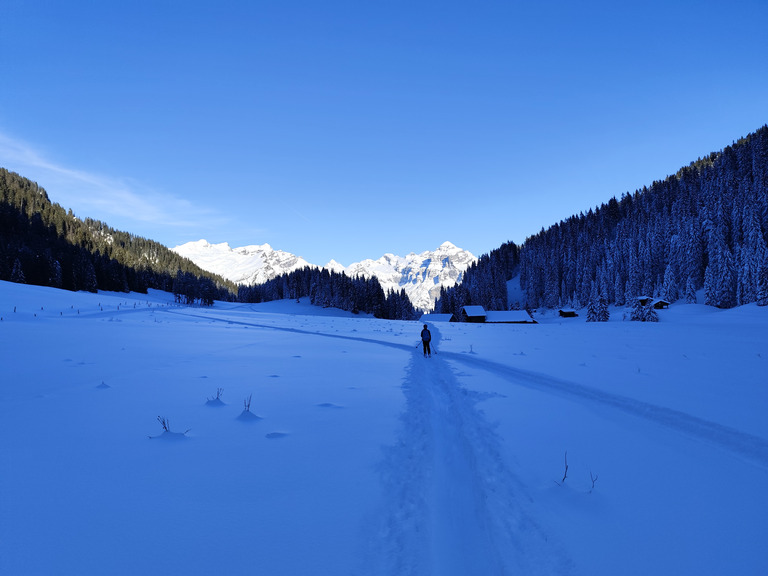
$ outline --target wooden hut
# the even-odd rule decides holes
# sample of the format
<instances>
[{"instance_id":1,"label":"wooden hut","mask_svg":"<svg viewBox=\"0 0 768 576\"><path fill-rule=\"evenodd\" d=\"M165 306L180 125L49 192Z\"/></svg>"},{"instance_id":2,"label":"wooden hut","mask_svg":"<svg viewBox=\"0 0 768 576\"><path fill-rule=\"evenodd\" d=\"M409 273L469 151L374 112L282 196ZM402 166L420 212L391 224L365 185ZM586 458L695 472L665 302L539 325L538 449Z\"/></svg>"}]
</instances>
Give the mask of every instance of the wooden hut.
<instances>
[{"instance_id":1,"label":"wooden hut","mask_svg":"<svg viewBox=\"0 0 768 576\"><path fill-rule=\"evenodd\" d=\"M449 313L448 314L436 313L426 313L428 314L423 314L420 320L421 323L432 322L455 322L456 320L454 315Z\"/></svg>"},{"instance_id":2,"label":"wooden hut","mask_svg":"<svg viewBox=\"0 0 768 576\"><path fill-rule=\"evenodd\" d=\"M486 323L500 323L535 324L537 323L526 310L513 310L509 311L486 311Z\"/></svg>"},{"instance_id":3,"label":"wooden hut","mask_svg":"<svg viewBox=\"0 0 768 576\"><path fill-rule=\"evenodd\" d=\"M645 306L652 302L653 298L649 296L638 296L637 299L640 304L640 305Z\"/></svg>"},{"instance_id":4,"label":"wooden hut","mask_svg":"<svg viewBox=\"0 0 768 576\"><path fill-rule=\"evenodd\" d=\"M476 305L469 306L463 306L461 312L463 322L478 323L484 323L486 320L486 312L482 306Z\"/></svg>"}]
</instances>

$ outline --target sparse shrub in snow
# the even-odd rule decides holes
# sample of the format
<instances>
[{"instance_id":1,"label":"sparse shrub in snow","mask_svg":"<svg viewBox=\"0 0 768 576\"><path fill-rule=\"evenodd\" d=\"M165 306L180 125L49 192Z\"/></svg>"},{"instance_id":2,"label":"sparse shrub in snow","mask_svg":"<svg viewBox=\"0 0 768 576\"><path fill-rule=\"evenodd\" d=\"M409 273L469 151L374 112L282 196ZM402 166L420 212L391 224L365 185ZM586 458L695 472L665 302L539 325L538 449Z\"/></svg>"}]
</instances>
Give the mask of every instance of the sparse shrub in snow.
<instances>
[{"instance_id":1,"label":"sparse shrub in snow","mask_svg":"<svg viewBox=\"0 0 768 576\"><path fill-rule=\"evenodd\" d=\"M244 399L244 409L238 417L238 420L245 421L257 421L262 419L259 415L254 414L250 411L251 405L252 395L250 395Z\"/></svg>"},{"instance_id":2,"label":"sparse shrub in snow","mask_svg":"<svg viewBox=\"0 0 768 576\"><path fill-rule=\"evenodd\" d=\"M164 417L158 416L157 419L160 423L163 429L163 433L158 436L149 436L150 439L164 438L165 439L178 439L185 438L187 433L190 431L189 429L182 433L177 433L170 430L169 420Z\"/></svg>"},{"instance_id":3,"label":"sparse shrub in snow","mask_svg":"<svg viewBox=\"0 0 768 576\"><path fill-rule=\"evenodd\" d=\"M206 405L213 406L223 406L224 404L221 398L223 394L223 388L217 388L216 396L211 398L207 398Z\"/></svg>"}]
</instances>

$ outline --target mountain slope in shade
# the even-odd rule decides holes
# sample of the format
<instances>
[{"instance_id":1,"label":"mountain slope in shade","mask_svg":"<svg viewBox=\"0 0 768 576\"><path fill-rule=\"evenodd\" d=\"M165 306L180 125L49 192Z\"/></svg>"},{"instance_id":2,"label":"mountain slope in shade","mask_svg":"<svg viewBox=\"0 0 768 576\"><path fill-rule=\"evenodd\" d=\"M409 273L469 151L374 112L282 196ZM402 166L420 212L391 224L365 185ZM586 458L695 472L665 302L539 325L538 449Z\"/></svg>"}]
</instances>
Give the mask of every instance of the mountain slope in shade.
<instances>
[{"instance_id":1,"label":"mountain slope in shade","mask_svg":"<svg viewBox=\"0 0 768 576\"><path fill-rule=\"evenodd\" d=\"M415 307L422 310L432 310L441 287L450 287L459 282L467 268L477 260L473 254L457 247L448 241L435 250L409 254L404 257L388 253L376 260L366 259L346 267L332 259L324 268L340 273L344 272L349 276L376 277L385 291L404 289ZM201 268L217 274L236 283L250 285L263 283L281 274L305 267L317 267L302 258L289 253L274 249L268 244L231 248L227 243L211 244L203 239L174 247L173 251L189 259Z\"/></svg>"}]
</instances>

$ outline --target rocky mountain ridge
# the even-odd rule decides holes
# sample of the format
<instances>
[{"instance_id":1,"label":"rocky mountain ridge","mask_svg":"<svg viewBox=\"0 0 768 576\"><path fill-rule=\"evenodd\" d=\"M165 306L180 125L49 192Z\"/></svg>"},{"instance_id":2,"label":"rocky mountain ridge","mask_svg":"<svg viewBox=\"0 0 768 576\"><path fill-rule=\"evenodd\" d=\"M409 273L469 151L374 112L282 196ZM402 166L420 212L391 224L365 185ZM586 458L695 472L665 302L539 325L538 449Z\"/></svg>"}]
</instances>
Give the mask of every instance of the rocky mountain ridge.
<instances>
[{"instance_id":1,"label":"rocky mountain ridge","mask_svg":"<svg viewBox=\"0 0 768 576\"><path fill-rule=\"evenodd\" d=\"M388 253L375 260L367 259L345 267L332 259L324 268L338 272L344 272L349 276L376 277L384 290L405 290L415 308L431 311L442 287L450 287L461 281L463 274L477 259L473 254L445 241L436 250L400 256ZM201 268L219 275L238 284L259 284L285 273L306 267L319 267L296 255L273 248L268 244L231 248L228 243L211 244L204 239L177 246L171 250L187 258Z\"/></svg>"}]
</instances>

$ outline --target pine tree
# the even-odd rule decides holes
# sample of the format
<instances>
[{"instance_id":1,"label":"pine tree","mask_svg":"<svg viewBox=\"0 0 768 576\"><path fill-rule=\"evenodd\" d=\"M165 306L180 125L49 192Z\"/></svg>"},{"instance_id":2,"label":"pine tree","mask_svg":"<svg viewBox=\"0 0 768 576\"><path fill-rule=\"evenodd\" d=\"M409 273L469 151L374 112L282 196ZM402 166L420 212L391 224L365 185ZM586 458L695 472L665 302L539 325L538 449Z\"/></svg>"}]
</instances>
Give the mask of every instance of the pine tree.
<instances>
[{"instance_id":1,"label":"pine tree","mask_svg":"<svg viewBox=\"0 0 768 576\"><path fill-rule=\"evenodd\" d=\"M736 294L732 255L726 244L724 228L721 224L711 235L710 242L710 260L705 273L705 304L721 308L730 308L736 304Z\"/></svg>"},{"instance_id":2,"label":"pine tree","mask_svg":"<svg viewBox=\"0 0 768 576\"><path fill-rule=\"evenodd\" d=\"M601 290L598 301L597 312L597 322L608 322L610 317L609 307L608 302L608 298L604 290Z\"/></svg>"},{"instance_id":3,"label":"pine tree","mask_svg":"<svg viewBox=\"0 0 768 576\"><path fill-rule=\"evenodd\" d=\"M590 293L589 301L587 307L587 315L586 322L598 322L598 297L596 285L593 281Z\"/></svg>"},{"instance_id":4,"label":"pine tree","mask_svg":"<svg viewBox=\"0 0 768 576\"><path fill-rule=\"evenodd\" d=\"M668 264L665 271L660 295L664 297L664 299L672 303L676 301L679 298L677 284L672 266L671 264Z\"/></svg>"},{"instance_id":5,"label":"pine tree","mask_svg":"<svg viewBox=\"0 0 768 576\"><path fill-rule=\"evenodd\" d=\"M63 284L63 277L62 268L58 260L55 260L51 267L51 276L49 280L49 285L57 288L61 288Z\"/></svg>"},{"instance_id":6,"label":"pine tree","mask_svg":"<svg viewBox=\"0 0 768 576\"><path fill-rule=\"evenodd\" d=\"M762 261L758 271L758 279L756 295L758 306L764 306L768 305L768 257Z\"/></svg>"},{"instance_id":7,"label":"pine tree","mask_svg":"<svg viewBox=\"0 0 768 576\"><path fill-rule=\"evenodd\" d=\"M630 320L635 321L644 321L644 308L639 298L634 300L634 302L630 316Z\"/></svg>"},{"instance_id":8,"label":"pine tree","mask_svg":"<svg viewBox=\"0 0 768 576\"><path fill-rule=\"evenodd\" d=\"M26 279L19 258L16 258L14 262L10 280L12 282L24 284L26 283Z\"/></svg>"},{"instance_id":9,"label":"pine tree","mask_svg":"<svg viewBox=\"0 0 768 576\"><path fill-rule=\"evenodd\" d=\"M685 301L689 304L693 304L697 303L696 291L693 279L690 275L687 279L685 291Z\"/></svg>"},{"instance_id":10,"label":"pine tree","mask_svg":"<svg viewBox=\"0 0 768 576\"><path fill-rule=\"evenodd\" d=\"M651 300L643 304L641 298L636 299L632 310L630 319L633 321L652 322L659 322L658 312L654 309Z\"/></svg>"}]
</instances>

